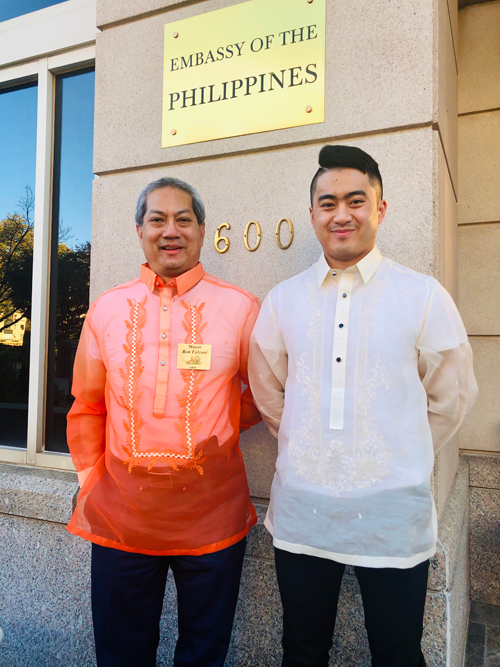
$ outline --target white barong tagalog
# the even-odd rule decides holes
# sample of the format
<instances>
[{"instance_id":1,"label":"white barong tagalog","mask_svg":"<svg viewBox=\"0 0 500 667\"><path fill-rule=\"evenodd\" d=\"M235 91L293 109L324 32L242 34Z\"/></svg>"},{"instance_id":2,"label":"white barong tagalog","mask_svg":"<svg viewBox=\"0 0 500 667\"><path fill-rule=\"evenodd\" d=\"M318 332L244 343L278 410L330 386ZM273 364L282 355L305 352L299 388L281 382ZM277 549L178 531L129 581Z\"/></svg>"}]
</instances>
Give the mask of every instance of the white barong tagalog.
<instances>
[{"instance_id":1,"label":"white barong tagalog","mask_svg":"<svg viewBox=\"0 0 500 667\"><path fill-rule=\"evenodd\" d=\"M454 435L474 402L478 389L472 372L472 352L459 314L448 292L435 280L382 257L376 246L364 259L344 271L330 269L323 255L313 267L273 288L265 300L251 338L249 377L254 399L270 431L278 438L278 456L269 509L265 522L278 548L332 559L342 563L371 567L410 568L434 555L437 536L436 512L431 492L431 477L435 453Z\"/></svg>"}]
</instances>

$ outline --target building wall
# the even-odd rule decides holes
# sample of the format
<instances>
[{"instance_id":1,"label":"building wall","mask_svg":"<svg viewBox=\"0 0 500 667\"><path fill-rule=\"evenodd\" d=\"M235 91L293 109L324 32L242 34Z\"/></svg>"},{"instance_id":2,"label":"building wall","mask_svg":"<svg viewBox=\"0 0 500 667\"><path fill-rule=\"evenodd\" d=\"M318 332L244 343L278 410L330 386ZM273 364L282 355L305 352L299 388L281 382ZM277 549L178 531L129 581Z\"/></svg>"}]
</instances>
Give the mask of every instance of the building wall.
<instances>
[{"instance_id":1,"label":"building wall","mask_svg":"<svg viewBox=\"0 0 500 667\"><path fill-rule=\"evenodd\" d=\"M469 457L471 468L471 599L500 605L500 524L498 510L500 479L498 472L500 464L500 192L499 183L500 161L500 5L498 1L468 6L459 11L459 116L458 120L459 178L458 234L459 306L473 347L475 371L479 389L479 398L472 414L460 434L460 448L477 455Z\"/></svg>"},{"instance_id":2,"label":"building wall","mask_svg":"<svg viewBox=\"0 0 500 667\"><path fill-rule=\"evenodd\" d=\"M204 199L208 213L206 239L201 258L206 270L264 297L272 286L309 266L321 253L308 219L308 188L317 167L318 150L326 143L354 144L371 153L380 164L389 211L378 238L382 253L410 267L436 277L457 297L457 70L458 8L454 0L407 0L398 4L380 0L353 0L349 3L327 0L325 123L165 149L161 148L163 25L240 2L237 0L210 0L186 3L175 0L140 0L118 3L113 0L97 0L97 24L103 32L97 36L95 147L95 173L91 276L91 297L136 276L142 258L133 227L133 213L138 192L146 183L161 176L175 176L193 183ZM429 664L461 666L468 614L468 490L466 466L457 482L458 444L456 439L441 452L436 461L434 491L442 528L450 525L432 567L441 584L429 583L426 617L426 653ZM237 618L237 638L256 635L251 645L239 644L228 663L254 664L254 656L276 651L266 664L273 664L279 653L275 643L280 631L278 615L265 621L273 640L261 634L262 601L244 572L242 583L244 613ZM262 425L244 434L241 443L253 497L259 499L264 512L274 471L277 444ZM347 578L334 662L342 655L343 665L363 665L367 660L366 638L360 628L359 588L353 578ZM295 226L295 239L289 250L280 250L274 241L275 224L286 215ZM272 563L257 564L250 552L249 576L265 581L274 601L276 590ZM262 245L252 254L243 246L243 232L248 221L257 220L262 228ZM221 256L214 248L215 229L222 221L231 223L229 251Z\"/></svg>"},{"instance_id":3,"label":"building wall","mask_svg":"<svg viewBox=\"0 0 500 667\"><path fill-rule=\"evenodd\" d=\"M163 24L238 3L242 0L98 0L96 75L95 173L100 177L94 181L91 297L136 276L142 259L134 232L133 215L138 192L147 182L161 175L174 175L194 183L205 200L208 212L206 244L201 258L207 270L263 296L273 285L310 265L321 252L308 222L308 184L317 167L317 155L324 142L356 144L374 155L380 164L390 211L380 231L379 247L388 257L438 278L456 296L457 151L456 138L458 13L455 0L407 0L393 4L383 0L327 1L327 66L326 121L322 124L161 150L161 115ZM94 665L89 600L89 544L68 534L63 528L72 511L78 489L74 475L8 465L0 471L0 539L7 547L0 556L0 619L6 633L0 652L0 663L8 667L61 664L88 667ZM468 614L468 465L462 461L457 476L458 448L456 440L446 447L436 461L434 488L440 518L438 551L431 563L424 631L424 649L429 667L461 667ZM281 612L269 537L262 524L274 469L275 442L261 425L244 434L242 448L260 521L250 535L228 665L271 667L280 663ZM369 660L359 588L351 571L345 578L331 663L352 667L367 665ZM175 634L175 594L170 581L164 609L159 664L170 664ZM279 250L274 241L275 224L283 215L293 219L296 237L289 251ZM243 246L243 230L250 219L260 221L263 235L260 249L251 254ZM231 248L224 256L215 251L213 240L218 224L229 220ZM39 567L47 564L46 576L38 577Z\"/></svg>"},{"instance_id":4,"label":"building wall","mask_svg":"<svg viewBox=\"0 0 500 667\"><path fill-rule=\"evenodd\" d=\"M458 211L459 229L459 306L474 350L476 371L480 392L478 402L471 417L461 433L460 445L462 449L500 453L500 190L499 186L500 158L500 3L495 2L465 7L459 14L459 203Z\"/></svg>"},{"instance_id":5,"label":"building wall","mask_svg":"<svg viewBox=\"0 0 500 667\"><path fill-rule=\"evenodd\" d=\"M321 252L308 221L308 185L317 168L319 147L328 142L355 144L371 153L380 164L390 211L380 231L379 244L383 253L408 266L439 278L452 294L456 295L456 200L457 176L456 119L456 3L443 0L409 0L403 3L357 0L346 4L327 0L326 79L326 120L321 124L161 149L163 28L164 24L235 4L234 0L212 0L191 3L145 0L127 3L98 0L97 23L103 32L97 36L95 147L94 171L99 175L94 190L91 284L91 297L136 276L142 259L133 227L133 211L138 192L148 182L163 175L175 175L197 186L207 206L207 234L201 260L208 271L256 293L261 298L278 282L308 267ZM275 443L262 426L243 437L243 447L253 495L268 499L275 458ZM458 445L454 441L440 454L436 466L436 491L438 511L442 512L458 463ZM279 250L274 240L275 224L285 215L293 220L296 238L288 251ZM243 231L248 221L257 220L262 228L262 242L257 252L249 253L243 245ZM213 238L220 222L231 222L231 248L223 256L215 251Z\"/></svg>"}]
</instances>

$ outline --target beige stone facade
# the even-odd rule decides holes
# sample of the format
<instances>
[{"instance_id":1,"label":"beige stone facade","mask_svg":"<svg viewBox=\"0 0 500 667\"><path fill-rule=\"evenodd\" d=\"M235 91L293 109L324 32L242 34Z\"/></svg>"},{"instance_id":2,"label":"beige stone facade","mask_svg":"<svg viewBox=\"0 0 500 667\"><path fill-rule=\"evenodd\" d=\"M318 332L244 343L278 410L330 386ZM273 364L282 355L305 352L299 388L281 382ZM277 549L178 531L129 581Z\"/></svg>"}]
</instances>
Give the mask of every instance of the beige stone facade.
<instances>
[{"instance_id":1,"label":"beige stone facade","mask_svg":"<svg viewBox=\"0 0 500 667\"><path fill-rule=\"evenodd\" d=\"M371 153L380 164L389 210L378 240L383 253L407 266L439 278L452 294L456 296L457 87L456 36L458 8L452 2L428 0L398 4L357 0L350 4L327 1L326 69L326 116L325 123L165 149L161 149L161 124L163 25L235 4L230 0L189 3L169 2L116 3L110 0L97 2L97 22L102 31L97 37L96 65L95 172L101 177L94 184L91 297L135 276L141 257L133 229L133 212L137 194L146 183L163 175L176 176L196 185L208 210L206 243L201 258L207 270L263 297L272 286L309 266L319 256L319 248L308 220L308 187L317 166L317 155L323 143L334 142L356 145ZM268 497L276 446L263 429L244 438L252 491L260 497ZM458 454L456 442L441 453L437 463L436 490L440 513L457 468ZM293 221L296 236L289 250L279 250L274 240L275 225L284 215ZM243 232L248 221L257 220L262 228L262 242L256 253L248 253L243 244ZM231 249L221 256L212 243L219 223L231 222ZM258 455L251 442L258 439ZM114 262L107 261L112 246ZM118 235L121 243L109 245Z\"/></svg>"},{"instance_id":2,"label":"beige stone facade","mask_svg":"<svg viewBox=\"0 0 500 667\"><path fill-rule=\"evenodd\" d=\"M431 562L423 643L428 667L463 667L470 599L500 605L500 531L498 526L500 485L500 0L479 3L474 0L327 0L325 123L168 148L161 148L164 25L237 4L244 0L96 0L94 173L91 272L91 298L137 275L142 258L133 223L137 193L149 182L162 176L176 176L196 186L207 208L207 227L202 259L205 270L264 297L275 284L307 268L321 252L308 219L309 185L324 143L356 144L379 161L389 211L378 235L382 254L440 280L459 305L474 350L479 399L464 429L436 458L433 485L439 520L438 552ZM21 630L17 642L0 653L7 666L68 664L89 667L95 664L89 608L89 546L64 532L78 489L74 473L49 471L27 465L72 469L68 458L54 465L37 450L37 456L21 460L5 449L1 462L20 465L0 465L0 538L14 558L0 556L0 625L15 612ZM274 471L276 443L262 423L242 435L241 445L260 522L250 534L228 667L273 667L280 664L281 610L274 572L272 544L262 524ZM349 667L365 667L369 660L359 589L352 571L346 572L331 663ZM88 9L94 0L70 0L52 64L55 72L66 61L71 23L80 66L92 60ZM166 596L158 665L170 665L175 636L175 592L171 583ZM285 216L293 222L294 239L290 249L279 249L275 239L276 224ZM245 249L243 233L251 219L261 224L262 241L255 253ZM228 222L229 251L220 254L213 245L218 225ZM49 572L34 593L26 582L41 558ZM51 607L57 621L43 617L54 638L40 640L39 610ZM27 63L14 61L0 48L0 57L24 74ZM42 421L35 424L38 435L43 433L43 396L37 408ZM72 21L70 11L85 12L86 21ZM22 572L22 596L16 582Z\"/></svg>"},{"instance_id":3,"label":"beige stone facade","mask_svg":"<svg viewBox=\"0 0 500 667\"><path fill-rule=\"evenodd\" d=\"M467 5L459 13L459 55L458 120L459 178L458 237L459 305L474 352L475 370L479 388L479 397L474 410L460 435L460 448L470 453L471 477L471 536L470 541L471 577L471 599L495 605L500 604L500 530L498 510L500 483L498 472L500 461L500 196L499 188L500 156L500 2Z\"/></svg>"},{"instance_id":4,"label":"beige stone facade","mask_svg":"<svg viewBox=\"0 0 500 667\"><path fill-rule=\"evenodd\" d=\"M176 176L195 185L207 206L207 232L201 260L208 271L256 293L261 298L278 282L308 267L321 252L308 220L308 191L320 147L326 143L355 144L373 155L380 165L389 211L378 238L382 253L412 268L437 277L456 299L457 293L457 196L458 190L457 89L458 6L450 0L423 0L399 3L327 0L325 123L161 149L161 125L163 25L235 4L234 0L185 3L147 0L129 3L98 0L97 22L102 31L97 37L96 58L95 172L100 176L94 183L91 283L91 297L136 276L141 257L133 227L133 211L138 192L148 182L162 176ZM458 443L456 438L437 457L434 484L436 501L445 533L433 569L448 574L429 583L425 644L430 665L460 665L466 640L468 588L468 487L466 470L457 487ZM267 503L276 453L276 443L261 424L243 435L242 446L253 496ZM280 250L274 240L276 223L285 216L292 220L296 236L289 250ZM258 221L262 229L262 245L253 253L244 248L243 232L250 219ZM368 654L363 630L351 639L357 648L344 657L345 664L362 665ZM222 221L231 223L229 252L220 255L214 247L215 230ZM252 624L257 637L261 634L262 599L253 601L258 611L240 625L240 640ZM269 656L270 646L262 639L254 643L246 660L233 653L231 664L254 665L256 645ZM343 608L347 637L361 610L351 605ZM264 560L256 569L276 591ZM348 578L347 590L356 598L357 582ZM339 660L348 645L344 640L332 658ZM453 501L448 496L454 483Z\"/></svg>"},{"instance_id":5,"label":"beige stone facade","mask_svg":"<svg viewBox=\"0 0 500 667\"><path fill-rule=\"evenodd\" d=\"M459 123L458 127L459 163L459 259L459 305L475 354L476 370L480 392L476 407L461 434L460 444L462 449L500 453L500 406L498 397L500 392L499 354L500 336L500 190L499 185L500 163L500 45L499 41L500 17L500 1L465 7L460 13L459 34Z\"/></svg>"}]
</instances>

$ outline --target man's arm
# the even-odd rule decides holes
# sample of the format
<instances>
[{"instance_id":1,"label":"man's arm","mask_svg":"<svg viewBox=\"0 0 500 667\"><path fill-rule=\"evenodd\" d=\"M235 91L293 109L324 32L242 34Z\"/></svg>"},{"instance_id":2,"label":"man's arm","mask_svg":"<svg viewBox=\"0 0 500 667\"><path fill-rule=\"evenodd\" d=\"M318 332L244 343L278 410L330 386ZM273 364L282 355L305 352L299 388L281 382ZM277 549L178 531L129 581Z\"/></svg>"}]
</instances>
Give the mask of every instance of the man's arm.
<instances>
[{"instance_id":1,"label":"man's arm","mask_svg":"<svg viewBox=\"0 0 500 667\"><path fill-rule=\"evenodd\" d=\"M473 374L472 351L460 316L453 301L444 288L438 285L431 301L422 333L418 344L419 356L419 373L427 394L428 404L428 417L433 439L435 454L451 439L471 410L477 397L477 385Z\"/></svg>"},{"instance_id":2,"label":"man's arm","mask_svg":"<svg viewBox=\"0 0 500 667\"><path fill-rule=\"evenodd\" d=\"M80 486L82 486L95 464L105 452L106 413L105 396L106 370L100 354L97 339L92 329L91 316L90 310L83 325L74 365L72 393L75 398L73 405L68 415L67 438L72 460L77 471Z\"/></svg>"},{"instance_id":3,"label":"man's arm","mask_svg":"<svg viewBox=\"0 0 500 667\"><path fill-rule=\"evenodd\" d=\"M260 301L255 298L240 335L240 377L244 384L249 385L248 372L248 366L250 337L260 310ZM261 416L255 405L250 387L248 385L241 395L240 420L239 428L241 432L247 430L261 421Z\"/></svg>"},{"instance_id":4,"label":"man's arm","mask_svg":"<svg viewBox=\"0 0 500 667\"><path fill-rule=\"evenodd\" d=\"M264 301L250 340L249 374L250 386L252 390L254 401L271 433L277 438L284 406L285 387L288 371L288 355L275 318L270 297L268 296Z\"/></svg>"}]
</instances>

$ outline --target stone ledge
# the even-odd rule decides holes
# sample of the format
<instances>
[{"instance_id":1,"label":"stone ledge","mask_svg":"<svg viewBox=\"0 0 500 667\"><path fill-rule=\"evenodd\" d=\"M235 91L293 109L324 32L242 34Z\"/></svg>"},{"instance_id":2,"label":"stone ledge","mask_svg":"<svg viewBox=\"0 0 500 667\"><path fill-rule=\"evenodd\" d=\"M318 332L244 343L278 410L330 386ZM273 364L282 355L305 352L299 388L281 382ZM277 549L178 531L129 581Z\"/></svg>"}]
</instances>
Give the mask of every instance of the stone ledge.
<instances>
[{"instance_id":1,"label":"stone ledge","mask_svg":"<svg viewBox=\"0 0 500 667\"><path fill-rule=\"evenodd\" d=\"M471 570L471 599L492 604L500 604L500 489L471 488L470 500L471 514L470 548Z\"/></svg>"},{"instance_id":2,"label":"stone ledge","mask_svg":"<svg viewBox=\"0 0 500 667\"><path fill-rule=\"evenodd\" d=\"M485 454L472 455L468 454L461 456L468 461L470 469L470 486L489 489L500 489L500 456L493 453L491 455Z\"/></svg>"},{"instance_id":3,"label":"stone ledge","mask_svg":"<svg viewBox=\"0 0 500 667\"><path fill-rule=\"evenodd\" d=\"M25 504L9 514L0 509L0 541L6 546L0 553L0 617L6 633L0 663L10 667L66 665L70 667L95 667L90 610L90 544L66 532L60 520L76 495L77 486L74 474L0 464L0 508L5 497ZM281 663L281 608L274 568L271 538L262 524L267 507L263 499L253 499L260 522L250 532L231 646L226 667L252 666L278 667ZM468 533L462 529L468 515L463 513L467 465L462 463L452 489L440 526L441 547L435 561L441 578L449 567L454 569L453 589L429 590L425 613L423 647L429 667L461 667L468 608L467 599L468 564L450 553L454 548L460 555L466 551ZM339 609L330 666L366 667L370 664L359 585L350 568L346 568L339 604ZM171 665L176 635L176 610L175 587L169 575L162 622L162 638L158 656L158 667ZM21 511L33 513L36 503L40 514L51 517L49 521L32 520L21 515ZM38 566L45 574L41 579L31 576ZM50 496L59 500L58 512L54 512ZM462 542L454 535L461 532ZM452 530L454 520L459 522Z\"/></svg>"},{"instance_id":4,"label":"stone ledge","mask_svg":"<svg viewBox=\"0 0 500 667\"><path fill-rule=\"evenodd\" d=\"M6 464L0 464L0 513L64 524L68 523L73 513L79 488L76 473Z\"/></svg>"}]
</instances>

